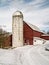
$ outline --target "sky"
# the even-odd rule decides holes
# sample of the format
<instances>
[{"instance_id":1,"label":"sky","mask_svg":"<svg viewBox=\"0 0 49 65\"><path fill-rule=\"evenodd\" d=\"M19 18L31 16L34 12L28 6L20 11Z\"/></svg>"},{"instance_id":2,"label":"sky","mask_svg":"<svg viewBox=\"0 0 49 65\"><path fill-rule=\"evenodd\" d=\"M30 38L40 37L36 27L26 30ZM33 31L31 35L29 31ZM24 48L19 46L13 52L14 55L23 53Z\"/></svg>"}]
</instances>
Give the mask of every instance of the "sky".
<instances>
[{"instance_id":1,"label":"sky","mask_svg":"<svg viewBox=\"0 0 49 65\"><path fill-rule=\"evenodd\" d=\"M47 32L48 30L49 32L49 0L0 0L0 29L2 26L3 29L9 32L12 32L12 16L14 12L18 10L22 12L23 14L24 21L25 21L37 26L37 28L38 26L40 30L43 30Z\"/></svg>"}]
</instances>

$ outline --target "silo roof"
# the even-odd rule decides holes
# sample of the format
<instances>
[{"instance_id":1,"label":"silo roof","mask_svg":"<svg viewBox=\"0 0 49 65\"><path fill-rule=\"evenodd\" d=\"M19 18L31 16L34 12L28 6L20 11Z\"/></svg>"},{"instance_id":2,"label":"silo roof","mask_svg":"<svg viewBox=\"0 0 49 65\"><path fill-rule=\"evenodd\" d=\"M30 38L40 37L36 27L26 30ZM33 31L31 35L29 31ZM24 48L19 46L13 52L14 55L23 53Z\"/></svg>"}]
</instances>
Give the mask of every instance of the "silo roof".
<instances>
[{"instance_id":1,"label":"silo roof","mask_svg":"<svg viewBox=\"0 0 49 65\"><path fill-rule=\"evenodd\" d=\"M17 11L13 13L13 16L17 16L22 15L23 16L22 12L18 11Z\"/></svg>"}]
</instances>

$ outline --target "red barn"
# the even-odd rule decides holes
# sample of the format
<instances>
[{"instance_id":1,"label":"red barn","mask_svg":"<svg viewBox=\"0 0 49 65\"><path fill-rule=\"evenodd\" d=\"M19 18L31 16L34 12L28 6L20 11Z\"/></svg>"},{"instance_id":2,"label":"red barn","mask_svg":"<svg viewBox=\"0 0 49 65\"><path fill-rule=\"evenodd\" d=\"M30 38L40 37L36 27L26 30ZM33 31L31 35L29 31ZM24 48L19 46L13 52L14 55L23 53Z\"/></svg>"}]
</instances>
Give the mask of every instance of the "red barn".
<instances>
[{"instance_id":1,"label":"red barn","mask_svg":"<svg viewBox=\"0 0 49 65\"><path fill-rule=\"evenodd\" d=\"M24 45L26 42L26 46L28 44L32 45L33 43L33 38L36 37L41 37L41 32L37 26L36 28L36 26L29 23L24 22L23 28L24 26L23 31L24 29L23 37L24 35Z\"/></svg>"},{"instance_id":2,"label":"red barn","mask_svg":"<svg viewBox=\"0 0 49 65\"><path fill-rule=\"evenodd\" d=\"M27 22L23 21L23 37L24 43L22 44L27 45L33 45L34 44L33 40L34 42L34 38L39 38L41 41L41 39L48 40L49 40L49 36L44 34L44 33L40 31L40 29L34 25L33 25L29 23L25 23ZM12 35L11 35L5 40L4 45L4 47L12 46ZM36 39L35 40L36 43ZM39 44L40 44L40 43L39 42Z\"/></svg>"},{"instance_id":3,"label":"red barn","mask_svg":"<svg viewBox=\"0 0 49 65\"><path fill-rule=\"evenodd\" d=\"M18 11L18 12L15 12L13 16L13 21L15 22L13 23L14 25L13 28L15 28L14 30L15 31L16 28L22 29L19 27L20 25L19 26L15 25L16 24L16 19L19 19L20 21L17 21L17 24L18 24L18 22L19 22L19 25L20 23L23 23L22 28L24 28L21 30L21 34L23 29L23 45L33 45L34 44L34 42L41 40L44 41L44 40L49 40L49 36L44 34L43 32L40 31L40 29L36 26L26 22L27 22L23 21L23 14L21 12ZM4 47L12 46L12 42L13 40L12 40L13 39L12 37L14 36L14 35L12 36L12 34L8 36L8 38L4 41ZM17 36L15 35L16 36L14 39L15 39L14 41L16 41ZM18 29L17 30L16 32L14 32L16 34L18 32ZM14 27L14 26L17 26L17 27ZM16 18L18 16L18 18ZM20 37L20 39L22 38ZM16 15L18 15L16 16ZM14 17L16 17L14 18ZM19 31L20 32L20 30ZM19 18L20 18L20 19ZM21 19L22 18L22 19ZM19 34L18 34L19 35ZM15 44L16 44L16 43Z\"/></svg>"}]
</instances>

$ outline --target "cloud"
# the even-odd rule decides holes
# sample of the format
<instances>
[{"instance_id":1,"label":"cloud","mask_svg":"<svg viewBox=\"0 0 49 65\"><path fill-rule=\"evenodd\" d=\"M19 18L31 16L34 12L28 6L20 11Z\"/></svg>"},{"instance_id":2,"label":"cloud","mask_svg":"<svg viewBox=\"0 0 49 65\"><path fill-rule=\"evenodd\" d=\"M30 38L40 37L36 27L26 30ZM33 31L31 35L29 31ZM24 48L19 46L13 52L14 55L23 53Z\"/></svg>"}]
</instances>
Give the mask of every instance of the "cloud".
<instances>
[{"instance_id":1,"label":"cloud","mask_svg":"<svg viewBox=\"0 0 49 65\"><path fill-rule=\"evenodd\" d=\"M49 7L49 0L34 0L34 3L32 5L36 7L41 9L42 8Z\"/></svg>"},{"instance_id":2,"label":"cloud","mask_svg":"<svg viewBox=\"0 0 49 65\"><path fill-rule=\"evenodd\" d=\"M49 22L45 22L42 24L47 25L49 26Z\"/></svg>"},{"instance_id":3,"label":"cloud","mask_svg":"<svg viewBox=\"0 0 49 65\"><path fill-rule=\"evenodd\" d=\"M0 7L0 24L3 25L5 24L7 27L6 31L7 29L9 31L10 30L11 32L12 20L12 14L17 10L23 11L22 12L24 16L24 20L27 22L31 22L30 23L35 25L39 27L40 29L45 29L46 26L47 30L49 28L48 24L49 20L49 0L0 0L0 4L1 2ZM42 27L43 27L44 28L42 28Z\"/></svg>"},{"instance_id":4,"label":"cloud","mask_svg":"<svg viewBox=\"0 0 49 65\"><path fill-rule=\"evenodd\" d=\"M42 8L46 8L49 7L49 0L44 0L44 1L40 7Z\"/></svg>"}]
</instances>

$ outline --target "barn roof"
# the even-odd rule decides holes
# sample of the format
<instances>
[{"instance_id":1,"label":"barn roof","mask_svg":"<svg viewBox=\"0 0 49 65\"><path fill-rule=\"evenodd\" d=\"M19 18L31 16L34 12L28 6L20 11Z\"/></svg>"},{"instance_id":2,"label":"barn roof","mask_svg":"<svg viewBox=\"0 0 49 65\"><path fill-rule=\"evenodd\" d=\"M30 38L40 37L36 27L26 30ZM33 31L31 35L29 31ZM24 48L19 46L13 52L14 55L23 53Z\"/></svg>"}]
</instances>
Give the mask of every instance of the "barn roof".
<instances>
[{"instance_id":1,"label":"barn roof","mask_svg":"<svg viewBox=\"0 0 49 65\"><path fill-rule=\"evenodd\" d=\"M24 23L28 24L33 30L40 32L42 32L38 27L27 22Z\"/></svg>"}]
</instances>

